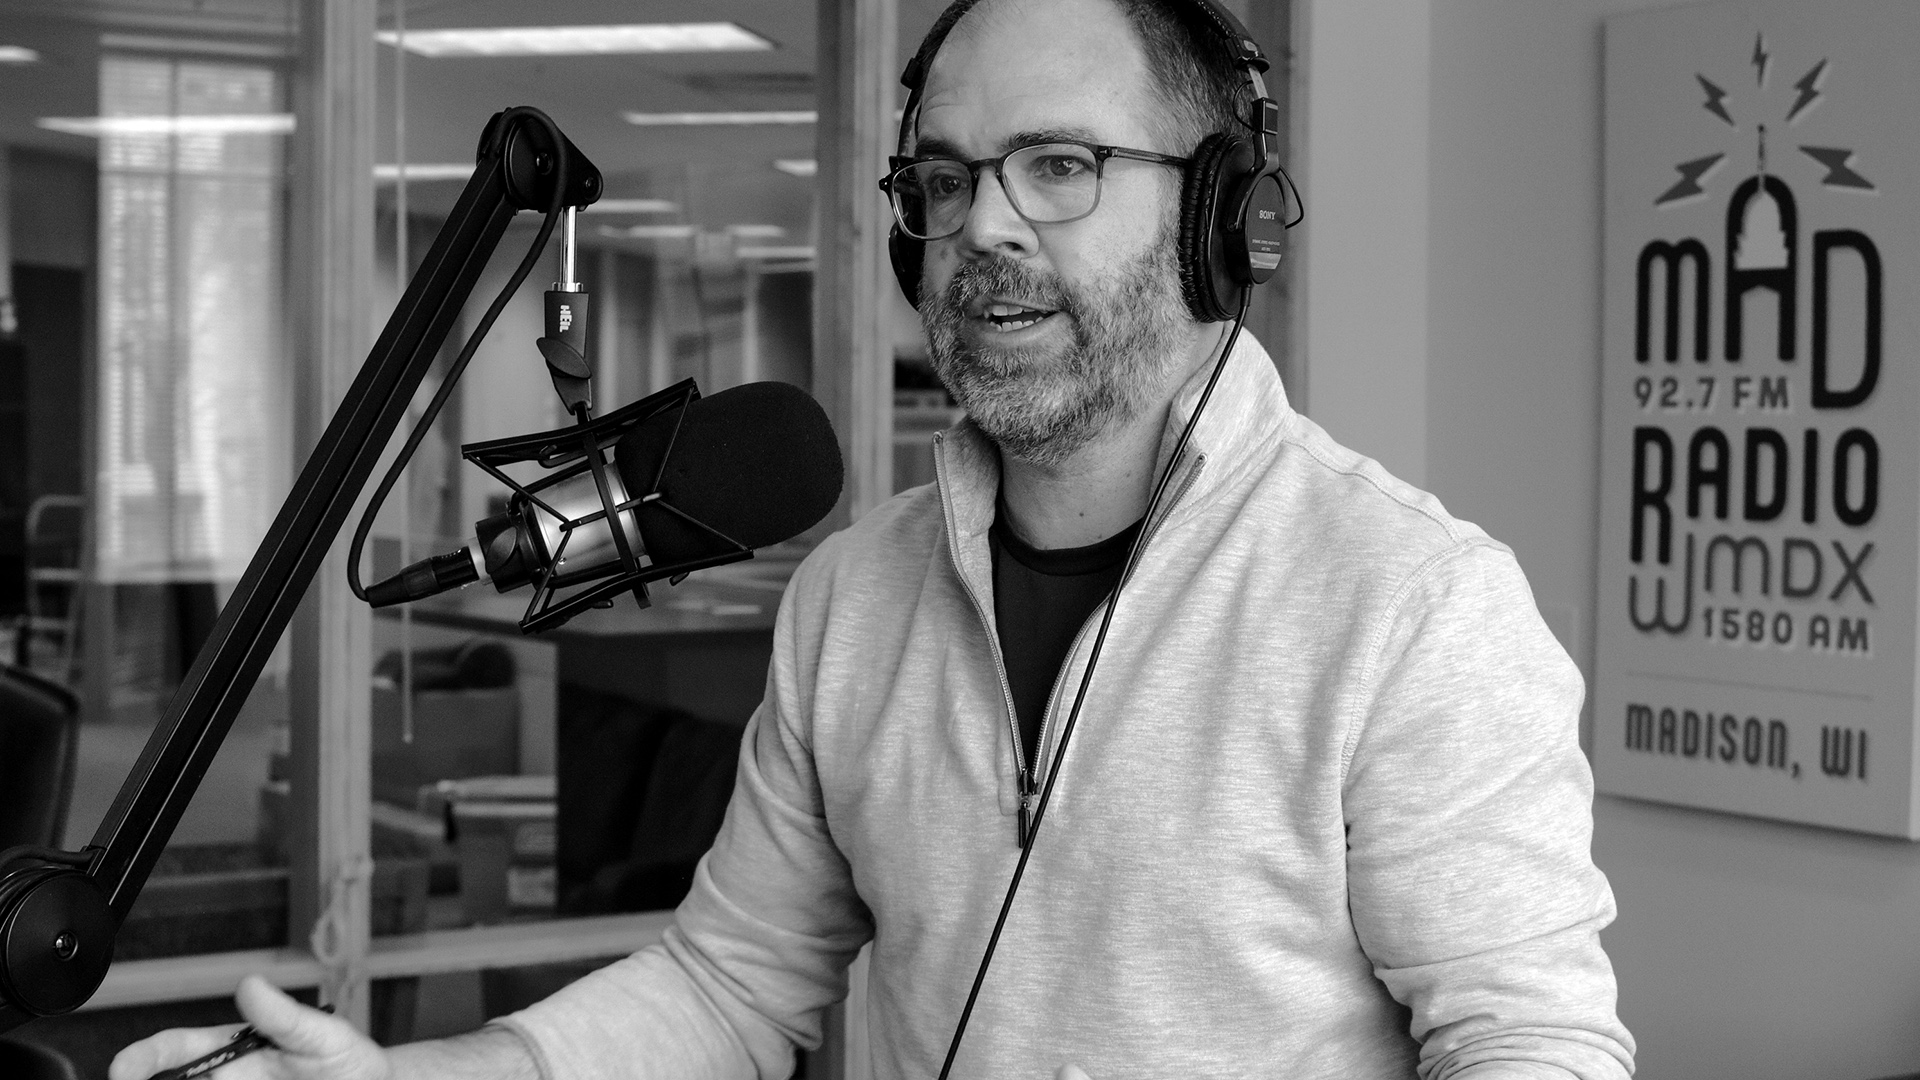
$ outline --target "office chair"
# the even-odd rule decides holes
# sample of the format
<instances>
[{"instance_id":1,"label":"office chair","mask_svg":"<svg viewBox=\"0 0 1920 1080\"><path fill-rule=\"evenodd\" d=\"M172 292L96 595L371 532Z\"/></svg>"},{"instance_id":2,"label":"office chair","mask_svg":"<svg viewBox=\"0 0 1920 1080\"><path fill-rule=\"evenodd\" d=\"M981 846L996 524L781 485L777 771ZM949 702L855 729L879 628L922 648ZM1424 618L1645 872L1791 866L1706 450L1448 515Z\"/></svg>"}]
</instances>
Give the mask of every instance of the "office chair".
<instances>
[{"instance_id":1,"label":"office chair","mask_svg":"<svg viewBox=\"0 0 1920 1080\"><path fill-rule=\"evenodd\" d=\"M83 1080L70 1059L58 1050L38 1043L0 1038L0 1075L13 1080Z\"/></svg>"},{"instance_id":2,"label":"office chair","mask_svg":"<svg viewBox=\"0 0 1920 1080\"><path fill-rule=\"evenodd\" d=\"M36 498L29 507L26 522L26 615L16 647L16 662L64 677L73 670L77 625L80 615L81 564L86 526L86 499L76 495L46 495Z\"/></svg>"},{"instance_id":3,"label":"office chair","mask_svg":"<svg viewBox=\"0 0 1920 1080\"><path fill-rule=\"evenodd\" d=\"M0 851L18 845L60 846L74 779L78 733L79 702L67 688L21 668L0 664ZM59 1049L31 1041L0 1037L0 1076L12 1080L82 1080L72 1060Z\"/></svg>"}]
</instances>

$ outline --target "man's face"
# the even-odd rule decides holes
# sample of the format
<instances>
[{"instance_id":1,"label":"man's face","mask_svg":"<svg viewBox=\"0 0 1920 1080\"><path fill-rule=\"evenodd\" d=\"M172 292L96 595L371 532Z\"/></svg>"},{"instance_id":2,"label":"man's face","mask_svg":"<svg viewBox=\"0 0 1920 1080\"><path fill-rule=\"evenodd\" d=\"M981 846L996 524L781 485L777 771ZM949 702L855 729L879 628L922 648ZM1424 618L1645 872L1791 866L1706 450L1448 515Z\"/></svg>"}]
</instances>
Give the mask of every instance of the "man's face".
<instances>
[{"instance_id":1,"label":"man's face","mask_svg":"<svg viewBox=\"0 0 1920 1080\"><path fill-rule=\"evenodd\" d=\"M935 371L971 417L1005 452L1028 462L1058 464L1117 423L1125 423L1165 398L1195 329L1180 296L1177 271L1176 170L1144 162L1109 160L1095 212L1075 222L1034 225L1021 218L991 170L982 170L966 224L956 236L926 244L921 305ZM1182 154L1191 148L1161 147L1149 128L1161 108L1139 46L1121 11L1108 0L988 0L958 23L931 66L918 119L915 153L971 160L999 155L1018 146L1065 139Z\"/></svg>"}]
</instances>

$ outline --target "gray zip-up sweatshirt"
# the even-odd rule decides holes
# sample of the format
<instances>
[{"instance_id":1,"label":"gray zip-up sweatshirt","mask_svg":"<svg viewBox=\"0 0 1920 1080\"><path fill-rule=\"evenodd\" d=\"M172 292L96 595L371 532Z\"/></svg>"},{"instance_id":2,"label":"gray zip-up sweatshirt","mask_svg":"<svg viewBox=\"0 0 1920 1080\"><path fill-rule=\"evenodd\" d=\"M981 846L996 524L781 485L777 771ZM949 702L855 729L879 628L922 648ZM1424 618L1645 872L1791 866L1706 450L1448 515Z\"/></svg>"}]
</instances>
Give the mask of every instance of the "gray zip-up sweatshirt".
<instances>
[{"instance_id":1,"label":"gray zip-up sweatshirt","mask_svg":"<svg viewBox=\"0 0 1920 1080\"><path fill-rule=\"evenodd\" d=\"M1634 1045L1615 1015L1615 979L1596 935L1615 914L1610 889L1590 859L1591 777L1576 740L1581 678L1543 624L1511 552L1291 411L1264 350L1243 335L1129 580L1020 892L953 1075L1044 1080L1069 1061L1099 1080L1204 1077L1624 1077ZM509 1018L553 1079L788 1077L794 1046L818 1043L823 1008L845 995L847 963L872 940L868 1021L875 1078L935 1077L1016 858L1016 735L994 627L988 538L999 475L994 448L966 423L938 439L939 484L902 493L824 543L796 572L780 609L765 699L749 725L728 817L666 939ZM1097 611L1061 677L1042 737L1047 760L1089 649ZM1190 414L1202 380L1196 375L1171 410L1167 445Z\"/></svg>"}]
</instances>

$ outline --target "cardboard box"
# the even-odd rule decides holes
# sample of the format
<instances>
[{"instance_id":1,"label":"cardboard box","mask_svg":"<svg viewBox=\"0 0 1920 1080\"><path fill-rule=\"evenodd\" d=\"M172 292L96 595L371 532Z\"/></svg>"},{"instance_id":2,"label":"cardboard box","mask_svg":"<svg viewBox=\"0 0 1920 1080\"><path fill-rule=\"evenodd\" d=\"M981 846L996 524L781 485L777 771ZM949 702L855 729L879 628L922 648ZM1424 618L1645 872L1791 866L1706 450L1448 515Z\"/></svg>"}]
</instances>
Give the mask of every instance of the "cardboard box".
<instances>
[{"instance_id":1,"label":"cardboard box","mask_svg":"<svg viewBox=\"0 0 1920 1080\"><path fill-rule=\"evenodd\" d=\"M500 785L524 797L463 797L458 785L443 785L438 791L454 796L447 802L451 834L459 863L462 901L466 917L476 923L498 922L516 916L552 915L557 900L556 809L551 778L482 778L480 783L468 782L474 790L486 790L488 779L510 782Z\"/></svg>"}]
</instances>

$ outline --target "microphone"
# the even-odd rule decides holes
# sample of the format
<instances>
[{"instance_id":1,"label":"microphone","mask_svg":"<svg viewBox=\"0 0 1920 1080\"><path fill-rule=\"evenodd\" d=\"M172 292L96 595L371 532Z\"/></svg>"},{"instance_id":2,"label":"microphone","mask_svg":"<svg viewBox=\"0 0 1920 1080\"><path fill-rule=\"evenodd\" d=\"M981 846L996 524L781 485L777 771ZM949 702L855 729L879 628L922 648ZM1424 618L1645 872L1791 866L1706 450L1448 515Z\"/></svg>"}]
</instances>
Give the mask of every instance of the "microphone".
<instances>
[{"instance_id":1,"label":"microphone","mask_svg":"<svg viewBox=\"0 0 1920 1080\"><path fill-rule=\"evenodd\" d=\"M632 550L653 566L667 566L782 542L822 521L839 499L844 471L837 439L823 408L800 388L783 382L744 384L648 417L618 440L607 476L614 506L639 498L643 501L619 514L617 522ZM404 603L477 582L490 581L504 594L550 571L549 584L563 587L619 571L619 551L606 517L564 532L559 521L597 513L602 505L593 475L587 471L538 491L539 500L562 516L558 519L520 492L512 496L506 510L476 523L476 535L453 551L423 559L367 589L367 599L374 608Z\"/></svg>"}]
</instances>

